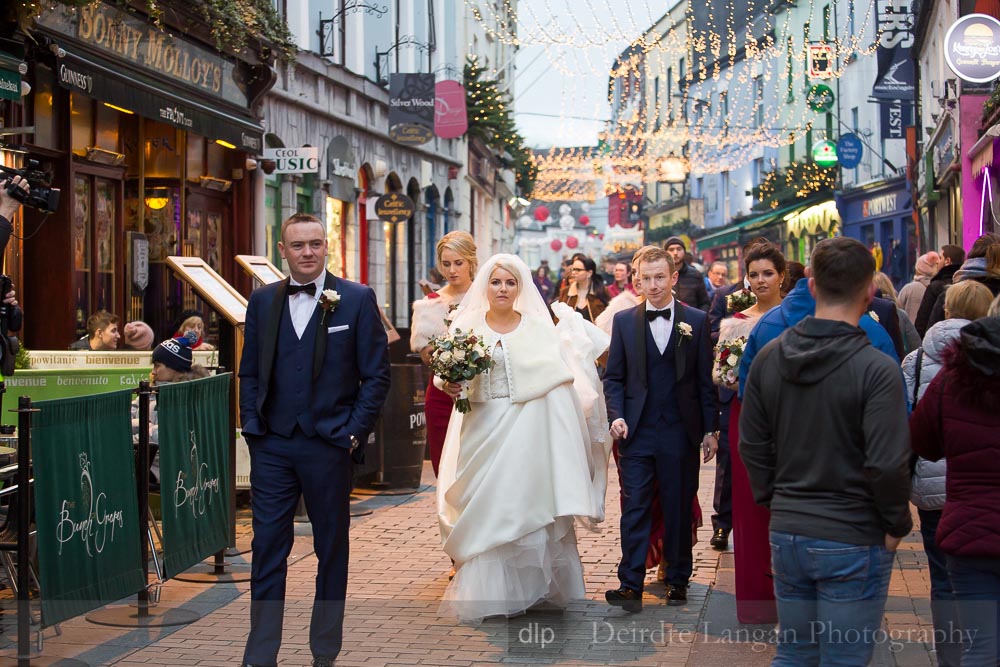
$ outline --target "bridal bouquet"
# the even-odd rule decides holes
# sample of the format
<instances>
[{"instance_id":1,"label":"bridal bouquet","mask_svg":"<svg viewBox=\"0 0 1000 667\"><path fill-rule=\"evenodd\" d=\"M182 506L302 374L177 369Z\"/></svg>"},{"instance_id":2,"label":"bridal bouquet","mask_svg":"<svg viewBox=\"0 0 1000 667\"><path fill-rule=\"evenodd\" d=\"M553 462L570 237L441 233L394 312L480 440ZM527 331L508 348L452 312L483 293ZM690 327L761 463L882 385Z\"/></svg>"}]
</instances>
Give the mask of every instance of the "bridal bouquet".
<instances>
[{"instance_id":1,"label":"bridal bouquet","mask_svg":"<svg viewBox=\"0 0 1000 667\"><path fill-rule=\"evenodd\" d=\"M727 313L739 312L747 309L756 304L757 299L753 292L745 288L731 294L726 297Z\"/></svg>"},{"instance_id":2,"label":"bridal bouquet","mask_svg":"<svg viewBox=\"0 0 1000 667\"><path fill-rule=\"evenodd\" d=\"M738 385L739 375L739 364L747 342L747 338L742 336L734 339L718 343L714 349L714 360L712 372L713 383L731 389Z\"/></svg>"},{"instance_id":3,"label":"bridal bouquet","mask_svg":"<svg viewBox=\"0 0 1000 667\"><path fill-rule=\"evenodd\" d=\"M433 373L447 382L463 384L463 390L456 402L456 409L461 413L467 413L472 409L467 393L467 383L477 376L492 369L494 362L483 340L472 331L466 332L457 330L433 338L429 343L432 347L430 367Z\"/></svg>"}]
</instances>

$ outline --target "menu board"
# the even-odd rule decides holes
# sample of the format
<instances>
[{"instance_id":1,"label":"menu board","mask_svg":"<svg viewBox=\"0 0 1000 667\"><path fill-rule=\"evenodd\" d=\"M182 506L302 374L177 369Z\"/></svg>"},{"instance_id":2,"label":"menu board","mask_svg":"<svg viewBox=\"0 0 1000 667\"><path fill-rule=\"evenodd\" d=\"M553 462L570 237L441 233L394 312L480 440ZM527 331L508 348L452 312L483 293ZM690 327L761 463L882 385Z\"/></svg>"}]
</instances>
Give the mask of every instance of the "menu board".
<instances>
[{"instance_id":1,"label":"menu board","mask_svg":"<svg viewBox=\"0 0 1000 667\"><path fill-rule=\"evenodd\" d=\"M182 280L189 284L198 294L233 325L241 325L245 324L247 301L239 292L226 281L200 257L171 256L166 259L168 264Z\"/></svg>"},{"instance_id":2,"label":"menu board","mask_svg":"<svg viewBox=\"0 0 1000 667\"><path fill-rule=\"evenodd\" d=\"M259 283L264 285L279 281L285 278L284 274L264 256L237 255L235 259L240 266Z\"/></svg>"}]
</instances>

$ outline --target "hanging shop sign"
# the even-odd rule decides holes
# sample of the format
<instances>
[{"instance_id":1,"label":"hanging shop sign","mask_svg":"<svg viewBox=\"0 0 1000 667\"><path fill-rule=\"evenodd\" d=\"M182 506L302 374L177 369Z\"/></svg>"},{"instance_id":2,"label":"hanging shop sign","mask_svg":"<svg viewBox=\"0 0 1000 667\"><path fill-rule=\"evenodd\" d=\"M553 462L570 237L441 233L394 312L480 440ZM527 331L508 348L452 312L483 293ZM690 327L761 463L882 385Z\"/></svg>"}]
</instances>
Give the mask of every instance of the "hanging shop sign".
<instances>
[{"instance_id":1,"label":"hanging shop sign","mask_svg":"<svg viewBox=\"0 0 1000 667\"><path fill-rule=\"evenodd\" d=\"M468 129L466 94L464 87L456 81L450 80L444 80L435 85L435 108L434 131L435 135L441 138L448 139L458 138L464 135Z\"/></svg>"},{"instance_id":2,"label":"hanging shop sign","mask_svg":"<svg viewBox=\"0 0 1000 667\"><path fill-rule=\"evenodd\" d=\"M914 60L911 55L911 48L914 43L914 31L915 16L908 0L880 0L877 4L879 38L877 52L877 76L872 92L872 97L884 100L915 100L915 75Z\"/></svg>"},{"instance_id":3,"label":"hanging shop sign","mask_svg":"<svg viewBox=\"0 0 1000 667\"><path fill-rule=\"evenodd\" d=\"M399 73L390 75L389 82L390 99L389 104L389 137L400 144L413 146L425 144L433 138L435 125L435 78L434 74Z\"/></svg>"},{"instance_id":4,"label":"hanging shop sign","mask_svg":"<svg viewBox=\"0 0 1000 667\"><path fill-rule=\"evenodd\" d=\"M834 50L832 44L822 43L812 43L807 46L807 73L810 78L823 79L827 79L833 77L834 55Z\"/></svg>"},{"instance_id":5,"label":"hanging shop sign","mask_svg":"<svg viewBox=\"0 0 1000 667\"><path fill-rule=\"evenodd\" d=\"M21 97L21 76L18 72L0 68L0 99L4 99L18 101Z\"/></svg>"},{"instance_id":6,"label":"hanging shop sign","mask_svg":"<svg viewBox=\"0 0 1000 667\"><path fill-rule=\"evenodd\" d=\"M976 83L986 83L1000 76L1000 20L985 14L970 14L961 18L950 27L945 38L945 55L948 66L957 76L966 81Z\"/></svg>"},{"instance_id":7,"label":"hanging shop sign","mask_svg":"<svg viewBox=\"0 0 1000 667\"><path fill-rule=\"evenodd\" d=\"M354 189L355 177L358 170L355 155L350 143L345 136L337 136L332 139L327 149L327 179L329 183L328 190L330 196L343 201L351 201L356 197Z\"/></svg>"},{"instance_id":8,"label":"hanging shop sign","mask_svg":"<svg viewBox=\"0 0 1000 667\"><path fill-rule=\"evenodd\" d=\"M811 87L807 96L807 103L810 109L819 113L828 112L833 108L835 101L835 96L832 89L828 86L824 84L816 84Z\"/></svg>"},{"instance_id":9,"label":"hanging shop sign","mask_svg":"<svg viewBox=\"0 0 1000 667\"><path fill-rule=\"evenodd\" d=\"M267 160L273 160L276 164L276 169L271 173L319 173L319 148L313 147L282 147L280 148L265 148L263 157Z\"/></svg>"},{"instance_id":10,"label":"hanging shop sign","mask_svg":"<svg viewBox=\"0 0 1000 667\"><path fill-rule=\"evenodd\" d=\"M812 153L813 160L819 167L831 167L836 166L838 162L837 149L836 144L828 139L817 143L813 148Z\"/></svg>"},{"instance_id":11,"label":"hanging shop sign","mask_svg":"<svg viewBox=\"0 0 1000 667\"><path fill-rule=\"evenodd\" d=\"M836 149L838 159L842 167L849 169L854 169L860 164L863 154L863 144L857 135L850 133L846 133L840 137Z\"/></svg>"},{"instance_id":12,"label":"hanging shop sign","mask_svg":"<svg viewBox=\"0 0 1000 667\"><path fill-rule=\"evenodd\" d=\"M899 99L885 100L879 101L882 139L896 139L905 140L905 127L913 124L914 108L913 102Z\"/></svg>"},{"instance_id":13,"label":"hanging shop sign","mask_svg":"<svg viewBox=\"0 0 1000 667\"><path fill-rule=\"evenodd\" d=\"M379 198L375 205L375 211L378 218L384 222L397 223L409 219L414 214L415 208L414 202L407 196L399 193L390 193Z\"/></svg>"},{"instance_id":14,"label":"hanging shop sign","mask_svg":"<svg viewBox=\"0 0 1000 667\"><path fill-rule=\"evenodd\" d=\"M78 8L69 8L58 4L35 19L40 26L85 44L98 52L115 60L122 60L162 81L180 84L227 103L245 107L249 105L247 76L240 67L210 50L177 36L171 35L148 23L142 16L130 13L108 4L98 3Z\"/></svg>"}]
</instances>

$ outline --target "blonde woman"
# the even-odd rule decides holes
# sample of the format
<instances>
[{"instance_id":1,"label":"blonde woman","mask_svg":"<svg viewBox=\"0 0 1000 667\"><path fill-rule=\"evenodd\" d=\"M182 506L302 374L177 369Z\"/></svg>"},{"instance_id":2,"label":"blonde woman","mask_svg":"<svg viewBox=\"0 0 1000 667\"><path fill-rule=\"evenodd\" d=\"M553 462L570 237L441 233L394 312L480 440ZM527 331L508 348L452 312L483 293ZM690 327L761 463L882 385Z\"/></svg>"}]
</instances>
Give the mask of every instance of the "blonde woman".
<instances>
[{"instance_id":1,"label":"blonde woman","mask_svg":"<svg viewBox=\"0 0 1000 667\"><path fill-rule=\"evenodd\" d=\"M451 313L461 302L471 285L477 270L477 248L471 235L464 231L453 231L442 237L436 246L437 268L447 282L445 286L414 303L410 342L412 351L420 354L423 362L429 364L430 347L429 342L433 337L446 333L448 328L446 321L451 319ZM438 474L442 449L453 405L452 399L429 382L426 390L425 403L425 413L428 449L434 473Z\"/></svg>"}]
</instances>

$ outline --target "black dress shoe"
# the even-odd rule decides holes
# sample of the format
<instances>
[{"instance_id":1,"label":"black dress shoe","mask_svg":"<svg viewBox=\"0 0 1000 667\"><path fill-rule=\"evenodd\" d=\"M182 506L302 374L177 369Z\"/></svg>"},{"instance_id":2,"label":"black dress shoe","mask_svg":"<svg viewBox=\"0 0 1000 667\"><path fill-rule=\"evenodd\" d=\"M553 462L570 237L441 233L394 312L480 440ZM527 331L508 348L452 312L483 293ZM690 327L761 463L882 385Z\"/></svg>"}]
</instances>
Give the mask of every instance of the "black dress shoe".
<instances>
[{"instance_id":1,"label":"black dress shoe","mask_svg":"<svg viewBox=\"0 0 1000 667\"><path fill-rule=\"evenodd\" d=\"M728 547L728 539L729 531L725 529L719 528L714 531L713 536L710 541L710 545L717 550L726 550Z\"/></svg>"},{"instance_id":2,"label":"black dress shoe","mask_svg":"<svg viewBox=\"0 0 1000 667\"><path fill-rule=\"evenodd\" d=\"M616 590L610 590L605 593L606 600L610 605L620 607L625 611L631 613L636 613L642 611L642 593L628 588L623 587Z\"/></svg>"},{"instance_id":3,"label":"black dress shoe","mask_svg":"<svg viewBox=\"0 0 1000 667\"><path fill-rule=\"evenodd\" d=\"M314 657L312 663L313 667L334 667L335 663L335 658L321 657Z\"/></svg>"},{"instance_id":4,"label":"black dress shoe","mask_svg":"<svg viewBox=\"0 0 1000 667\"><path fill-rule=\"evenodd\" d=\"M687 603L687 586L669 585L668 584L666 592L667 605L674 606L683 605Z\"/></svg>"}]
</instances>

